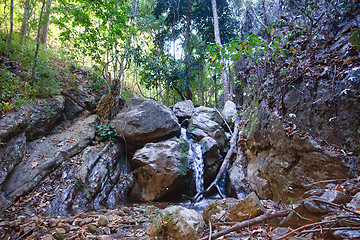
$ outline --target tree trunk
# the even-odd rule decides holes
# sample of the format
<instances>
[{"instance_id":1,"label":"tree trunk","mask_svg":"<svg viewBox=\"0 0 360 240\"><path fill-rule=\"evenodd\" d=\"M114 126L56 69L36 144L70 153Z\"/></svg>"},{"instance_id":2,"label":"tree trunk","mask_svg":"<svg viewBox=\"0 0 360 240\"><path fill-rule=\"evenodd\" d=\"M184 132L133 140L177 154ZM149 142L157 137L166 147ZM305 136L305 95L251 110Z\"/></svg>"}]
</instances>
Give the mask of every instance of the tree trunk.
<instances>
[{"instance_id":1,"label":"tree trunk","mask_svg":"<svg viewBox=\"0 0 360 240\"><path fill-rule=\"evenodd\" d=\"M8 38L8 42L10 46L12 40L13 26L13 20L14 4L14 0L11 0L10 11L10 30Z\"/></svg>"},{"instance_id":2,"label":"tree trunk","mask_svg":"<svg viewBox=\"0 0 360 240\"><path fill-rule=\"evenodd\" d=\"M214 21L214 25L215 41L220 47L222 46L221 41L220 33L219 28L219 24L217 10L216 0L211 0L213 15ZM226 72L225 62L223 58L221 60L222 65L223 63L224 68L222 72L222 79L223 89L224 103L228 100L229 96L229 84Z\"/></svg>"},{"instance_id":3,"label":"tree trunk","mask_svg":"<svg viewBox=\"0 0 360 240\"><path fill-rule=\"evenodd\" d=\"M30 0L26 0L25 3L24 7L24 11L22 23L20 33L21 39L20 37L20 42L22 45L25 40L27 31L27 29L29 20L30 6Z\"/></svg>"},{"instance_id":4,"label":"tree trunk","mask_svg":"<svg viewBox=\"0 0 360 240\"><path fill-rule=\"evenodd\" d=\"M43 14L46 2L46 0L43 0L43 2L39 19L38 30L37 36L36 47L34 58L34 62L32 72L32 77L31 84L32 86L35 82L36 67L37 63L38 52L40 44L40 31L42 19Z\"/></svg>"},{"instance_id":5,"label":"tree trunk","mask_svg":"<svg viewBox=\"0 0 360 240\"><path fill-rule=\"evenodd\" d=\"M215 103L214 105L217 109L218 105L217 107L218 99L217 84L216 75L214 75L213 80L214 80L213 85L214 83L214 89L215 99Z\"/></svg>"},{"instance_id":6,"label":"tree trunk","mask_svg":"<svg viewBox=\"0 0 360 240\"><path fill-rule=\"evenodd\" d=\"M42 21L41 20L40 37L40 44L44 45L46 49L47 45L47 39L50 22L50 16L52 0L47 0L45 8L46 8L44 17Z\"/></svg>"}]
</instances>

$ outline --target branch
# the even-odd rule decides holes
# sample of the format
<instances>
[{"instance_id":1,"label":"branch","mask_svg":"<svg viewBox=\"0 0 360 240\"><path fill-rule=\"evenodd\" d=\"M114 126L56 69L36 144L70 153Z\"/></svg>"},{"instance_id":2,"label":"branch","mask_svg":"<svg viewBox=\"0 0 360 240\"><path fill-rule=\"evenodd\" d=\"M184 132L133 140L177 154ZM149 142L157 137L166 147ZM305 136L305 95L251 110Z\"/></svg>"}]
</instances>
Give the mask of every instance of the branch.
<instances>
[{"instance_id":1,"label":"branch","mask_svg":"<svg viewBox=\"0 0 360 240\"><path fill-rule=\"evenodd\" d=\"M290 211L288 210L284 210L286 211L274 212L272 213L268 212L255 218L237 223L237 224L229 228L222 231L216 233L212 235L211 239L215 239L221 236L223 236L234 231L236 231L244 227L247 227L264 221L272 218L279 217L283 217L288 215ZM209 239L207 236L206 237L199 239L201 240L205 240Z\"/></svg>"},{"instance_id":2,"label":"branch","mask_svg":"<svg viewBox=\"0 0 360 240\"><path fill-rule=\"evenodd\" d=\"M317 197L317 198L312 199L315 201L316 201L326 204L336 207L340 209L342 209L346 211L350 212L356 215L360 216L360 212L354 211L351 209L344 206L329 202Z\"/></svg>"},{"instance_id":3,"label":"branch","mask_svg":"<svg viewBox=\"0 0 360 240\"><path fill-rule=\"evenodd\" d=\"M71 100L78 104L79 106L88 111L92 113L96 113L97 111L82 103L73 96L70 94L66 92L62 91L61 90L61 94L67 97Z\"/></svg>"}]
</instances>

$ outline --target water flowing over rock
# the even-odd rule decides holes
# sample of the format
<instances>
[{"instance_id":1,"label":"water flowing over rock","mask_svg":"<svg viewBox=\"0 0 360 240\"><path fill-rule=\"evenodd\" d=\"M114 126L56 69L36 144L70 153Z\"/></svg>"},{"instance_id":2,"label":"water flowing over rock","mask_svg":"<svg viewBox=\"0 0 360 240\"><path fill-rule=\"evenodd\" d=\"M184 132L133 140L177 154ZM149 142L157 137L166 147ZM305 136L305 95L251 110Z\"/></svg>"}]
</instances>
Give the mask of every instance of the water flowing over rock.
<instances>
[{"instance_id":1,"label":"water flowing over rock","mask_svg":"<svg viewBox=\"0 0 360 240\"><path fill-rule=\"evenodd\" d=\"M190 120L188 130L192 136L193 136L199 141L204 137L208 136L214 139L217 143L219 149L224 153L225 151L226 142L227 138L225 134L225 130L222 127L224 123L222 118L216 110L212 108L203 107L199 107L195 109L194 114Z\"/></svg>"},{"instance_id":2,"label":"water flowing over rock","mask_svg":"<svg viewBox=\"0 0 360 240\"><path fill-rule=\"evenodd\" d=\"M183 207L179 206L172 206L164 209L154 221L147 229L147 234L151 236L161 236L168 237L172 239L180 240L184 239L191 240L199 239L201 235L205 228L205 223L202 217L202 215L194 210L187 209Z\"/></svg>"},{"instance_id":3,"label":"water flowing over rock","mask_svg":"<svg viewBox=\"0 0 360 240\"><path fill-rule=\"evenodd\" d=\"M30 142L27 146L28 155L25 155L21 162L15 166L6 178L1 187L2 192L8 200L12 201L30 191L47 175L57 167L64 161L81 151L95 136L95 126L97 123L97 116L91 116L82 119L77 122L66 131L41 139ZM8 206L2 204L2 210Z\"/></svg>"},{"instance_id":4,"label":"water flowing over rock","mask_svg":"<svg viewBox=\"0 0 360 240\"><path fill-rule=\"evenodd\" d=\"M125 106L111 122L111 125L116 128L117 132L126 139L126 143L131 147L130 151L134 151L142 147L147 143L151 142L155 142L167 139L171 137L180 135L180 126L176 117L170 109L162 104L151 100L137 99L130 99L126 101Z\"/></svg>"},{"instance_id":5,"label":"water flowing over rock","mask_svg":"<svg viewBox=\"0 0 360 240\"><path fill-rule=\"evenodd\" d=\"M187 159L188 151L188 145L186 142L176 138L173 138L168 140L156 143L148 143L143 148L136 151L132 160L135 169L134 174L135 182L131 194L131 198L137 201L149 201L158 200L164 197L174 194L176 195L188 192L190 185L186 180L185 176L191 173L189 164Z\"/></svg>"},{"instance_id":6,"label":"water flowing over rock","mask_svg":"<svg viewBox=\"0 0 360 240\"><path fill-rule=\"evenodd\" d=\"M262 104L255 112L252 118L246 127L244 133L247 138L246 143L242 146L248 161L247 174L250 188L256 191L260 198L265 199L281 199L286 200L287 198L298 199L306 190L310 189L312 183L329 179L334 179L351 178L357 171L357 163L354 159L343 154L328 150L320 145L309 136L294 132L291 124L287 128L286 123L276 112L270 112L265 104Z\"/></svg>"}]
</instances>

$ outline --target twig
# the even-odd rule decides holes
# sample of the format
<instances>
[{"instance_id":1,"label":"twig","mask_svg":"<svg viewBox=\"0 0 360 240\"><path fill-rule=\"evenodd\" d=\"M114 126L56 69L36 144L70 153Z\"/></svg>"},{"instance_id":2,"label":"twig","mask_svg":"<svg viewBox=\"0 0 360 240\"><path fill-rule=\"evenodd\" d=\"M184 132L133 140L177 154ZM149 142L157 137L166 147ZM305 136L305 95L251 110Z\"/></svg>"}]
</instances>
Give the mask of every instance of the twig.
<instances>
[{"instance_id":1,"label":"twig","mask_svg":"<svg viewBox=\"0 0 360 240\"><path fill-rule=\"evenodd\" d=\"M340 227L336 228L324 228L318 229L306 230L299 233L300 234L312 233L314 232L327 231L332 230L330 231L343 230L360 230L360 227Z\"/></svg>"},{"instance_id":2,"label":"twig","mask_svg":"<svg viewBox=\"0 0 360 240\"><path fill-rule=\"evenodd\" d=\"M209 219L209 240L211 240L212 234L212 226L211 219Z\"/></svg>"},{"instance_id":3,"label":"twig","mask_svg":"<svg viewBox=\"0 0 360 240\"><path fill-rule=\"evenodd\" d=\"M311 227L324 224L329 223L335 222L335 220L330 221L320 222L319 222L305 225L298 228L280 237L275 239L276 240L280 240L288 237L299 231L309 227Z\"/></svg>"},{"instance_id":4,"label":"twig","mask_svg":"<svg viewBox=\"0 0 360 240\"><path fill-rule=\"evenodd\" d=\"M276 212L269 213L271 212L269 212L259 216L252 219L240 222L233 226L229 228L222 231L216 233L212 235L211 239L207 236L203 238L202 238L199 240L215 239L221 236L223 236L231 232L236 231L244 227L250 226L264 221L268 219L274 218L277 217L283 217L289 214L290 211L288 210L284 211Z\"/></svg>"},{"instance_id":5,"label":"twig","mask_svg":"<svg viewBox=\"0 0 360 240\"><path fill-rule=\"evenodd\" d=\"M225 123L225 124L229 130L232 135L233 133L227 121L226 120L215 106L214 108L223 120Z\"/></svg>"},{"instance_id":6,"label":"twig","mask_svg":"<svg viewBox=\"0 0 360 240\"><path fill-rule=\"evenodd\" d=\"M359 215L360 217L360 212L354 211L351 209L344 206L329 202L317 197L312 199L315 201L316 201L330 205L338 208L341 209L345 210L352 213L356 215Z\"/></svg>"},{"instance_id":7,"label":"twig","mask_svg":"<svg viewBox=\"0 0 360 240\"><path fill-rule=\"evenodd\" d=\"M73 96L70 94L66 92L62 91L61 90L61 94L67 97L76 103L81 107L86 110L92 113L96 113L97 111L95 109L91 109L90 107L85 105L85 104L82 103Z\"/></svg>"},{"instance_id":8,"label":"twig","mask_svg":"<svg viewBox=\"0 0 360 240\"><path fill-rule=\"evenodd\" d=\"M305 185L305 187L309 187L313 185L321 184L322 183L329 183L341 181L345 181L348 179L332 179L330 180L325 180L312 183Z\"/></svg>"}]
</instances>

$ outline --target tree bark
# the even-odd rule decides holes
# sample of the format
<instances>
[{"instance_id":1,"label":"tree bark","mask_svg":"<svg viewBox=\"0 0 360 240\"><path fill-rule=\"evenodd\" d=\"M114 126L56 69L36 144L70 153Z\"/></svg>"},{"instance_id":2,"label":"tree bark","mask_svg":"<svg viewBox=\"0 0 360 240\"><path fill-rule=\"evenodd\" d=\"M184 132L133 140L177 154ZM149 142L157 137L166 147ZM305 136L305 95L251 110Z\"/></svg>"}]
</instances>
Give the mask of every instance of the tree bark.
<instances>
[{"instance_id":1,"label":"tree bark","mask_svg":"<svg viewBox=\"0 0 360 240\"><path fill-rule=\"evenodd\" d=\"M8 38L8 42L10 46L12 40L13 26L13 20L14 4L14 0L11 0L10 7L10 30Z\"/></svg>"},{"instance_id":2,"label":"tree bark","mask_svg":"<svg viewBox=\"0 0 360 240\"><path fill-rule=\"evenodd\" d=\"M46 9L44 15L45 13L43 20L41 21L40 36L40 44L44 45L46 49L47 45L47 39L50 22L50 16L52 0L47 0L45 8Z\"/></svg>"},{"instance_id":3,"label":"tree bark","mask_svg":"<svg viewBox=\"0 0 360 240\"><path fill-rule=\"evenodd\" d=\"M212 8L214 23L214 27L215 41L220 47L222 46L221 41L220 33L219 28L219 23L217 11L217 7L216 0L211 0ZM222 80L223 88L224 104L229 98L229 84L226 72L225 62L223 58L221 58L221 62L224 67L223 71L222 72Z\"/></svg>"},{"instance_id":4,"label":"tree bark","mask_svg":"<svg viewBox=\"0 0 360 240\"><path fill-rule=\"evenodd\" d=\"M24 6L24 10L22 23L20 33L21 39L20 37L20 42L22 45L25 40L27 31L27 29L29 20L30 6L30 0L26 0Z\"/></svg>"},{"instance_id":5,"label":"tree bark","mask_svg":"<svg viewBox=\"0 0 360 240\"><path fill-rule=\"evenodd\" d=\"M32 86L35 82L36 69L37 63L38 54L40 43L40 31L42 18L46 2L46 0L43 0L43 2L40 14L38 28L37 39L36 44L36 48L34 58L34 62L32 70L32 77L31 84Z\"/></svg>"}]
</instances>

